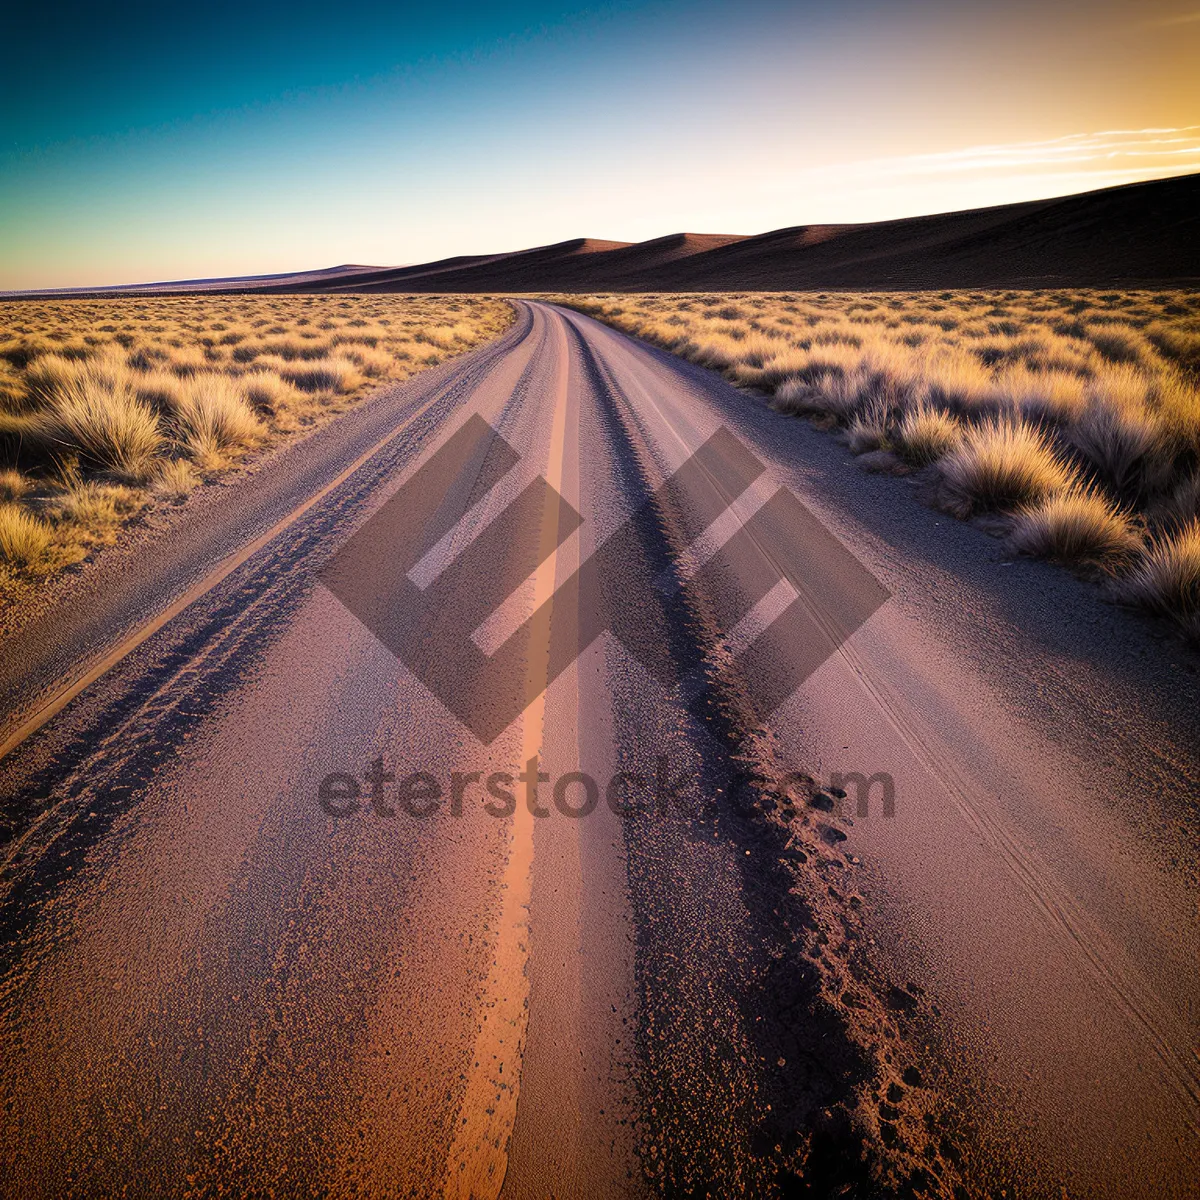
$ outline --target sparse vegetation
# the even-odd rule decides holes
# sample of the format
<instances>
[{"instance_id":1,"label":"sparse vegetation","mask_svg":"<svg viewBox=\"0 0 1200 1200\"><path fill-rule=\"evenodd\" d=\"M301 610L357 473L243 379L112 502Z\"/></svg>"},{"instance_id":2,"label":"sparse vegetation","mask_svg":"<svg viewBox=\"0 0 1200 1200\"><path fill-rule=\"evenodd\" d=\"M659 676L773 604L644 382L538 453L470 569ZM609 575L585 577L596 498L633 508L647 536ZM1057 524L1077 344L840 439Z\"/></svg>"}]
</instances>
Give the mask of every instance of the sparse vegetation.
<instances>
[{"instance_id":1,"label":"sparse vegetation","mask_svg":"<svg viewBox=\"0 0 1200 1200\"><path fill-rule=\"evenodd\" d=\"M216 297L210 296L0 302L0 594L85 556L91 548L115 541L123 524L149 505L180 501L199 483L239 463L251 449L319 423L385 380L398 380L495 337L512 319L508 305L491 297L325 296Z\"/></svg>"},{"instance_id":2,"label":"sparse vegetation","mask_svg":"<svg viewBox=\"0 0 1200 1200\"><path fill-rule=\"evenodd\" d=\"M973 512L1007 509L1040 501L1054 494L1061 494L1075 482L1073 471L1055 451L1043 431L1019 418L986 418L982 423L968 427L961 441L939 463L949 507L959 516L970 516Z\"/></svg>"},{"instance_id":3,"label":"sparse vegetation","mask_svg":"<svg viewBox=\"0 0 1200 1200\"><path fill-rule=\"evenodd\" d=\"M1200 485L1200 294L1181 292L1049 290L1033 292L610 295L553 298L771 395L772 407L841 430L851 449L875 470L892 460L897 470L925 470L944 506L962 518L985 513L1006 525L1011 545L1021 552L1072 564L1094 564L1121 577L1120 592L1131 603L1174 617L1191 637L1199 639Z\"/></svg>"},{"instance_id":4,"label":"sparse vegetation","mask_svg":"<svg viewBox=\"0 0 1200 1200\"><path fill-rule=\"evenodd\" d=\"M903 454L913 463L923 465L936 461L955 447L961 439L961 425L956 417L940 409L922 404L904 411L897 424L896 433L897 440Z\"/></svg>"},{"instance_id":5,"label":"sparse vegetation","mask_svg":"<svg viewBox=\"0 0 1200 1200\"><path fill-rule=\"evenodd\" d=\"M0 555L8 562L24 567L38 566L45 557L50 545L50 530L39 520L16 504L4 501L0 506Z\"/></svg>"},{"instance_id":6,"label":"sparse vegetation","mask_svg":"<svg viewBox=\"0 0 1200 1200\"><path fill-rule=\"evenodd\" d=\"M1146 547L1132 572L1121 583L1119 592L1127 602L1174 619L1190 634L1200 632L1200 518L1175 531L1163 534Z\"/></svg>"},{"instance_id":7,"label":"sparse vegetation","mask_svg":"<svg viewBox=\"0 0 1200 1200\"><path fill-rule=\"evenodd\" d=\"M1110 566L1128 561L1141 548L1141 541L1127 516L1120 511L1100 492L1086 488L1056 493L1017 512L1009 542L1016 551L1073 565L1089 563Z\"/></svg>"}]
</instances>

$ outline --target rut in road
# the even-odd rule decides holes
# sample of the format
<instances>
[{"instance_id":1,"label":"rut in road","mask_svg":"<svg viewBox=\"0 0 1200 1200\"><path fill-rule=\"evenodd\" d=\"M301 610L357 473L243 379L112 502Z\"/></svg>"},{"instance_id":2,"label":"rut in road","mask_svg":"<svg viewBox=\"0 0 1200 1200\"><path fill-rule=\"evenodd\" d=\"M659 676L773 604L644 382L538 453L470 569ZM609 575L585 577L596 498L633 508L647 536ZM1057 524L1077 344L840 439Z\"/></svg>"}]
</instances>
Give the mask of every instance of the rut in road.
<instances>
[{"instance_id":1,"label":"rut in road","mask_svg":"<svg viewBox=\"0 0 1200 1200\"><path fill-rule=\"evenodd\" d=\"M1171 889L1124 867L1136 845L1070 789L1026 788L1026 761L1060 767L952 638L968 623L993 662L1028 647L985 609L937 607L948 580L903 540L922 514L899 510L886 538L872 536L882 505L814 440L749 402L712 376L558 309L523 301L513 332L458 364L380 395L275 463L280 491L261 473L134 559L117 552L80 579L90 609L42 626L0 670L0 692L23 701L49 695L71 645L83 664L104 651L102 625L131 650L0 761L9 838L0 888L0 1148L23 1195L70 1195L137 1184L143 1194L432 1194L452 1181L473 1194L948 1194L1010 1184L1010 1148L1035 1146L1030 1192L1121 1194L1123 1149L1164 1130L1152 1161L1163 1179L1188 1156L1186 1102L1134 1011L1088 1001L1096 972L1053 933L1047 895L1121 946L1126 915L1162 968L1124 960L1176 1061L1187 1032L1186 980L1149 918L1168 913L1167 934L1189 928ZM730 528L755 530L775 487L801 497L894 595L788 702L768 714L729 624L780 573L777 544L740 539L753 582L710 566ZM320 581L327 562L472 418L505 439L519 468L495 493L478 462L439 481L452 523L443 558L475 572L440 570L446 610L418 623L411 672ZM357 814L337 819L315 803L319 780L381 762L391 773L518 770L536 749L556 771L666 773L695 781L683 804L569 822L564 816L388 818L365 792ZM556 597L514 680L481 685L477 705L494 714L550 671L544 649L587 620L634 637L600 637L488 745L475 738L420 682L446 661L445 640L517 567L555 520L531 507L511 539L487 539L485 529L542 473L584 519L503 605L514 625ZM818 796L819 738L897 773L905 788L903 821L850 821ZM766 470L742 490L723 470L734 437ZM988 1147L960 1124L962 1098L977 1081ZM500 1051L482 1032L502 992L514 1037ZM950 1016L977 1041L975 1059L943 1056ZM209 579L188 606L139 641L140 623ZM601 550L606 570L565 603L563 587ZM701 447L697 493L662 488ZM836 569L817 548L803 565L836 591ZM837 621L813 605L809 624L835 643ZM788 669L807 664L805 647L778 646ZM1062 1071L1104 1086L1054 1090ZM1036 861L1034 897L1013 867ZM1128 1063L1127 1107L1109 1103ZM1049 827L1058 858L1031 851ZM1064 1023L1036 1028L1045 1001ZM366 556L387 571L388 545ZM272 534L242 562L237 549ZM1075 1057L1058 1053L1064 1025Z\"/></svg>"},{"instance_id":2,"label":"rut in road","mask_svg":"<svg viewBox=\"0 0 1200 1200\"><path fill-rule=\"evenodd\" d=\"M735 1187L757 1194L804 1185L829 1194L887 1186L951 1187L956 1177L952 1139L930 1131L944 1115L936 1091L904 1084L921 1074L901 1023L919 1004L918 994L895 987L872 970L856 903L841 880L850 857L825 838L832 826L810 805L817 786L785 767L727 648L712 596L697 587L697 575L680 575L693 538L691 515L652 503L665 472L630 400L573 325L574 348L631 511L645 513L638 525L641 561L608 565L607 578L658 580L663 628L689 710L671 761L694 759L702 795L727 797L703 816L684 821L628 820L626 842L639 943L638 969L642 1106L658 1118L643 1136L643 1160L655 1182L669 1194ZM708 890L688 867L689 847L715 839L736 847L741 901L749 923L733 992L758 1070L746 1070L740 1084L720 1086L730 1071L730 1047L702 1047L687 964L673 950L695 935L695 928L678 920L677 889ZM756 1093L750 1106L741 1097L738 1127L753 1110L748 1137L739 1141L714 1117L741 1089ZM636 721L618 719L618 743L634 758L646 737ZM615 711L637 712L637 698L631 695ZM694 1081L686 1091L677 1088L680 1077ZM621 604L618 588L609 603Z\"/></svg>"}]
</instances>

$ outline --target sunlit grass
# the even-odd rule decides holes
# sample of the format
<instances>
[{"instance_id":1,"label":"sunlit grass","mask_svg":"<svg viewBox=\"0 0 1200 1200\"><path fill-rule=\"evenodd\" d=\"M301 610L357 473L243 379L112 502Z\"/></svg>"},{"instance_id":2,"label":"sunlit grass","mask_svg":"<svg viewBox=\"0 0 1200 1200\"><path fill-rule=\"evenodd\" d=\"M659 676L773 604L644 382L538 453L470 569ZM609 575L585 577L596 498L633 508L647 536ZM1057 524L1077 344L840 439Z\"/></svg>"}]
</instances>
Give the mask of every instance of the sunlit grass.
<instances>
[{"instance_id":1,"label":"sunlit grass","mask_svg":"<svg viewBox=\"0 0 1200 1200\"><path fill-rule=\"evenodd\" d=\"M1200 632L1196 625L1200 617L1200 519L1196 519L1181 529L1155 539L1145 550L1132 573L1122 581L1121 593L1125 601L1175 619L1189 632Z\"/></svg>"},{"instance_id":2,"label":"sunlit grass","mask_svg":"<svg viewBox=\"0 0 1200 1200\"><path fill-rule=\"evenodd\" d=\"M51 542L51 531L43 522L15 503L0 501L0 558L9 563L26 568L38 567L44 560Z\"/></svg>"},{"instance_id":3,"label":"sunlit grass","mask_svg":"<svg viewBox=\"0 0 1200 1200\"><path fill-rule=\"evenodd\" d=\"M491 297L335 296L131 297L115 300L0 301L0 582L53 570L116 538L125 522L149 505L181 501L202 481L235 465L259 446L314 426L387 381L397 381L495 337L511 320L511 307Z\"/></svg>"},{"instance_id":4,"label":"sunlit grass","mask_svg":"<svg viewBox=\"0 0 1200 1200\"><path fill-rule=\"evenodd\" d=\"M1008 509L1042 500L1048 496L1065 491L1075 480L1071 469L1051 446L1048 438L1041 430L1020 420L989 418L980 424L968 426L960 442L939 461L939 468L951 508L963 516L982 510Z\"/></svg>"},{"instance_id":5,"label":"sunlit grass","mask_svg":"<svg viewBox=\"0 0 1200 1200\"><path fill-rule=\"evenodd\" d=\"M873 455L872 469L889 460L926 471L942 504L962 517L986 513L991 524L1006 522L1011 543L1019 551L1069 563L1094 563L1131 578L1139 605L1176 616L1184 628L1200 638L1200 614L1189 577L1200 510L1200 294L1189 292L1047 290L1024 292L690 294L566 296L552 298L717 371L737 385L767 392L773 408L840 429L853 452Z\"/></svg>"},{"instance_id":6,"label":"sunlit grass","mask_svg":"<svg viewBox=\"0 0 1200 1200\"><path fill-rule=\"evenodd\" d=\"M1017 512L1009 542L1016 551L1073 565L1086 563L1115 564L1128 560L1141 548L1141 541L1127 516L1119 510L1101 493L1092 489L1079 488L1056 494Z\"/></svg>"}]
</instances>

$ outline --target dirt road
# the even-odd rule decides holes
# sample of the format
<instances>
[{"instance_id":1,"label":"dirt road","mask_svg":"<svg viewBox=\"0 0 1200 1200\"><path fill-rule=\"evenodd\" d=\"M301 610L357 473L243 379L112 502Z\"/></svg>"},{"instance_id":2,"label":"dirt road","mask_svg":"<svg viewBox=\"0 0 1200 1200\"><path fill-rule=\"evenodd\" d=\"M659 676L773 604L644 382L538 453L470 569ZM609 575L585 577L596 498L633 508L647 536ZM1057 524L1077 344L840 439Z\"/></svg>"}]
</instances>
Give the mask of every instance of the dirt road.
<instances>
[{"instance_id":1,"label":"dirt road","mask_svg":"<svg viewBox=\"0 0 1200 1200\"><path fill-rule=\"evenodd\" d=\"M1200 688L1196 658L1105 605L1098 592L1053 569L1007 560L998 543L919 504L912 484L857 473L835 440L735 392L715 377L571 313L522 301L514 329L493 345L374 398L239 485L217 490L169 534L102 561L73 597L3 647L0 783L8 832L0 894L0 1190L9 1195L493 1195L792 1194L872 1194L872 1178L913 1194L1185 1196L1200 1170L1195 819L1200 786ZM876 779L860 813L853 776Z\"/></svg>"}]
</instances>

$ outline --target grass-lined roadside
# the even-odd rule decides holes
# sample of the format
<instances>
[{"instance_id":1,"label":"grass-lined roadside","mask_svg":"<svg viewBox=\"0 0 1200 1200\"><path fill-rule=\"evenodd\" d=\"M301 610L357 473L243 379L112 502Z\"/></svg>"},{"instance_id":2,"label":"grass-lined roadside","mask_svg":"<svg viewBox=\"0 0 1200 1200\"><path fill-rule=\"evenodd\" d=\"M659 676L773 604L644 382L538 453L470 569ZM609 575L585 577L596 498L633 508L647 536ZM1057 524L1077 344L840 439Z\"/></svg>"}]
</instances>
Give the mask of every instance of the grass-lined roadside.
<instances>
[{"instance_id":1,"label":"grass-lined roadside","mask_svg":"<svg viewBox=\"0 0 1200 1200\"><path fill-rule=\"evenodd\" d=\"M767 391L775 408L839 430L871 469L927 472L941 506L963 519L982 514L1001 523L1013 549L1106 574L1120 600L1172 617L1193 641L1200 636L1200 294L1185 292L1009 292L696 294L561 296L554 299L722 373L734 383Z\"/></svg>"},{"instance_id":2,"label":"grass-lined roadside","mask_svg":"<svg viewBox=\"0 0 1200 1200\"><path fill-rule=\"evenodd\" d=\"M144 298L0 302L0 602L117 538L122 525L149 507L173 503L242 461L249 452L309 428L353 403L382 382L396 381L496 337L512 320L511 306L489 296L312 296Z\"/></svg>"}]
</instances>

